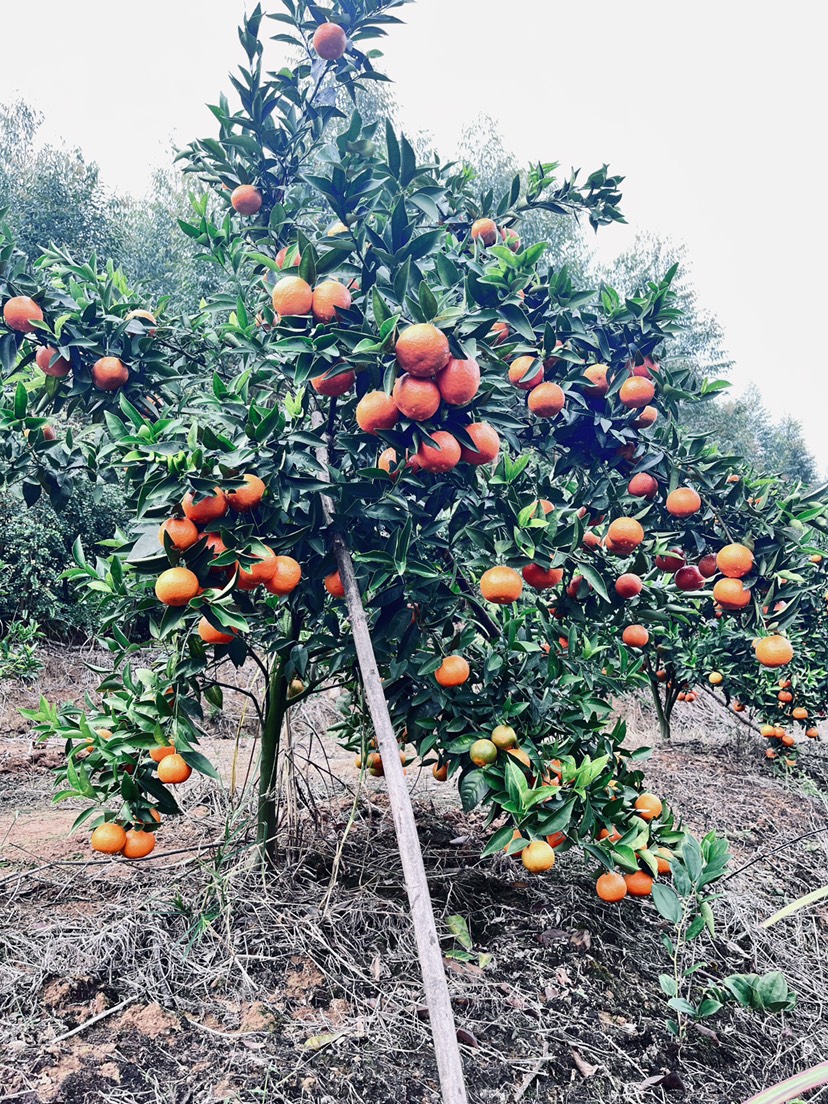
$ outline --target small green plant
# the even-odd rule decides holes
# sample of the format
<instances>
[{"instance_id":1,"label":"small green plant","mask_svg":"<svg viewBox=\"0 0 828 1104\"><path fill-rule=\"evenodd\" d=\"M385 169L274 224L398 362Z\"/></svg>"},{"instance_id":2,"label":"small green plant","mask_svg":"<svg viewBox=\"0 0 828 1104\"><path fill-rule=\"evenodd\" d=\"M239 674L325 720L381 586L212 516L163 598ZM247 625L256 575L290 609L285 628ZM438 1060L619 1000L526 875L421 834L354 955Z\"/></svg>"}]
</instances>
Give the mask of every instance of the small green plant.
<instances>
[{"instance_id":1,"label":"small green plant","mask_svg":"<svg viewBox=\"0 0 828 1104\"><path fill-rule=\"evenodd\" d=\"M446 918L446 923L452 938L456 945L444 953L444 957L464 962L475 962L482 970L491 962L492 954L474 951L474 944L467 921L462 915L451 915Z\"/></svg>"},{"instance_id":2,"label":"small green plant","mask_svg":"<svg viewBox=\"0 0 828 1104\"><path fill-rule=\"evenodd\" d=\"M37 622L13 621L0 641L0 680L13 679L30 681L36 679L43 667L38 655L38 647L44 636Z\"/></svg>"},{"instance_id":3,"label":"small green plant","mask_svg":"<svg viewBox=\"0 0 828 1104\"><path fill-rule=\"evenodd\" d=\"M668 1029L680 1039L684 1038L689 1023L702 1021L716 1015L726 1003L732 1002L757 1011L776 1012L792 1009L796 998L789 990L784 976L776 971L765 974L738 974L727 977L717 986L700 984L698 979L707 964L695 954L693 945L705 931L712 937L716 932L712 904L722 894L711 892L711 888L724 874L730 859L728 842L712 831L699 842L686 832L672 862L673 886L655 883L652 890L653 901L660 915L673 926L673 934L664 933L662 939L671 961L672 971L660 975L659 980L669 1007L678 1015L667 1020Z\"/></svg>"}]
</instances>

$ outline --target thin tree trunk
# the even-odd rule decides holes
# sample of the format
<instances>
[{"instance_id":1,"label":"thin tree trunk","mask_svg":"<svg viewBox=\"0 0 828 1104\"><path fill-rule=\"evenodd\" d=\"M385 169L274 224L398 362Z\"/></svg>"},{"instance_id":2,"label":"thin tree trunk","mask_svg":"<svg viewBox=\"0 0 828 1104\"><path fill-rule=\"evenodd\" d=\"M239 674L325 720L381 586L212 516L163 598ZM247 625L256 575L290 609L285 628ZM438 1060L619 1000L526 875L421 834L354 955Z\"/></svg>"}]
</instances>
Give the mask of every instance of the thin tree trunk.
<instances>
[{"instance_id":1,"label":"thin tree trunk","mask_svg":"<svg viewBox=\"0 0 828 1104\"><path fill-rule=\"evenodd\" d=\"M659 683L650 679L650 687L659 724L661 738L666 741L670 741L671 735L670 716L671 710L667 711L661 699Z\"/></svg>"},{"instance_id":2,"label":"thin tree trunk","mask_svg":"<svg viewBox=\"0 0 828 1104\"><path fill-rule=\"evenodd\" d=\"M275 862L277 817L276 785L279 744L287 703L287 683L280 661L275 660L271 669L268 683L265 715L261 736L261 757L258 810L258 843L267 864L273 866Z\"/></svg>"}]
</instances>

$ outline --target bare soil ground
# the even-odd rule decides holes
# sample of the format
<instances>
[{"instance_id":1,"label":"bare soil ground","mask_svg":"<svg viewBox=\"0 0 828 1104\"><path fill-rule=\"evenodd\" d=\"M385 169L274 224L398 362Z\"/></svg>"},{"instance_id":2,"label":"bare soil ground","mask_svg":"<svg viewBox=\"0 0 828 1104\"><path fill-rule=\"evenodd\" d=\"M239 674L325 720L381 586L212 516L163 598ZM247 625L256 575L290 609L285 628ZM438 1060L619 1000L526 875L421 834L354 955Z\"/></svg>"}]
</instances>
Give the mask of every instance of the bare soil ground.
<instances>
[{"instance_id":1,"label":"bare soil ground","mask_svg":"<svg viewBox=\"0 0 828 1104\"><path fill-rule=\"evenodd\" d=\"M307 710L295 729L296 768L311 809L293 814L277 874L262 876L250 848L250 792L243 787L253 740L241 697L231 698L204 750L221 767L223 786L201 779L186 784L183 823L164 825L155 854L140 864L90 858L86 836L67 834L78 808L50 805L53 772L62 750L34 746L17 709L38 699L75 699L96 681L80 664L83 654L50 653L39 685L6 684L0 692L0 1098L24 1103L206 1104L210 1101L437 1104L437 1081L384 783L373 779L360 791L352 759L324 737L325 707ZM792 1014L769 1016L729 1009L678 1048L666 1030L657 974L665 969L661 921L649 902L604 906L593 895L593 873L576 854L563 855L551 876L527 881L512 859L480 859L482 823L461 813L453 789L409 767L432 892L447 951L456 947L445 918L462 914L488 964L447 959L472 1104L538 1101L561 1104L739 1103L758 1089L823 1059L828 1051L826 936L828 909L824 904L766 931L758 924L783 904L828 881L828 757L821 743L803 748L801 771L772 774L761 757L761 741L706 702L684 708L672 743L658 747L647 769L651 787L669 798L693 830L726 832L735 855L713 940L704 945L707 976L781 968L800 997ZM651 718L635 703L625 706L634 744L652 742Z\"/></svg>"}]
</instances>

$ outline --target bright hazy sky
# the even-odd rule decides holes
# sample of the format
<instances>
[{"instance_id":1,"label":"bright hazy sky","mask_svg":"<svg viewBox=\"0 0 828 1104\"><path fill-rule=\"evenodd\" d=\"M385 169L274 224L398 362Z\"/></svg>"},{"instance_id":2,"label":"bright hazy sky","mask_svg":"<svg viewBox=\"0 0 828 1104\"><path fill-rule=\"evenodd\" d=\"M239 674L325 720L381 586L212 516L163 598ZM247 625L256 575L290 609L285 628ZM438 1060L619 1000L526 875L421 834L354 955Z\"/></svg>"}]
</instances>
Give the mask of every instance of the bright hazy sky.
<instances>
[{"instance_id":1,"label":"bright hazy sky","mask_svg":"<svg viewBox=\"0 0 828 1104\"><path fill-rule=\"evenodd\" d=\"M803 422L809 443L823 468L828 467L826 356L820 337L828 291L825 200L826 6L815 0L791 0L784 4L739 0L601 0L566 5L562 0L421 0L399 10L408 26L392 29L383 68L394 78L404 124L411 130L430 130L443 153L451 155L463 127L482 112L494 116L520 160L547 159L591 170L605 161L625 178L623 207L630 226L599 231L598 248L606 258L625 247L637 230L652 230L688 243L701 300L719 316L735 366L737 389L754 380L775 417L789 412ZM168 148L214 132L204 105L230 86L226 74L242 59L235 29L245 5L243 0L146 0L130 5L109 0L31 0L4 8L0 101L19 94L46 113L48 141L63 138L100 164L105 181L118 189L142 192L155 165L169 161Z\"/></svg>"}]
</instances>

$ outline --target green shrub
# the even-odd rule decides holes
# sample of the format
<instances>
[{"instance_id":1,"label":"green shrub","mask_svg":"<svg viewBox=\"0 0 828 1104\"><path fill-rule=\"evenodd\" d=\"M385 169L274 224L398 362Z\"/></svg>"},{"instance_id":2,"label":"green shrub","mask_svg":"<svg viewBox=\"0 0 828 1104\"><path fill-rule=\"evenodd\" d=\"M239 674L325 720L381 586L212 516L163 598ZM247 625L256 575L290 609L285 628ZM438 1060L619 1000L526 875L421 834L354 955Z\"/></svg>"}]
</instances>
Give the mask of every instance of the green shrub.
<instances>
[{"instance_id":1,"label":"green shrub","mask_svg":"<svg viewBox=\"0 0 828 1104\"><path fill-rule=\"evenodd\" d=\"M93 552L98 542L112 536L125 517L120 488L83 483L78 485L66 507L58 514L44 497L28 509L18 497L7 496L0 504L0 635L12 622L35 620L49 636L72 637L94 629L98 607L87 591L77 591L60 575L72 565L71 548L78 535L88 553Z\"/></svg>"}]
</instances>

